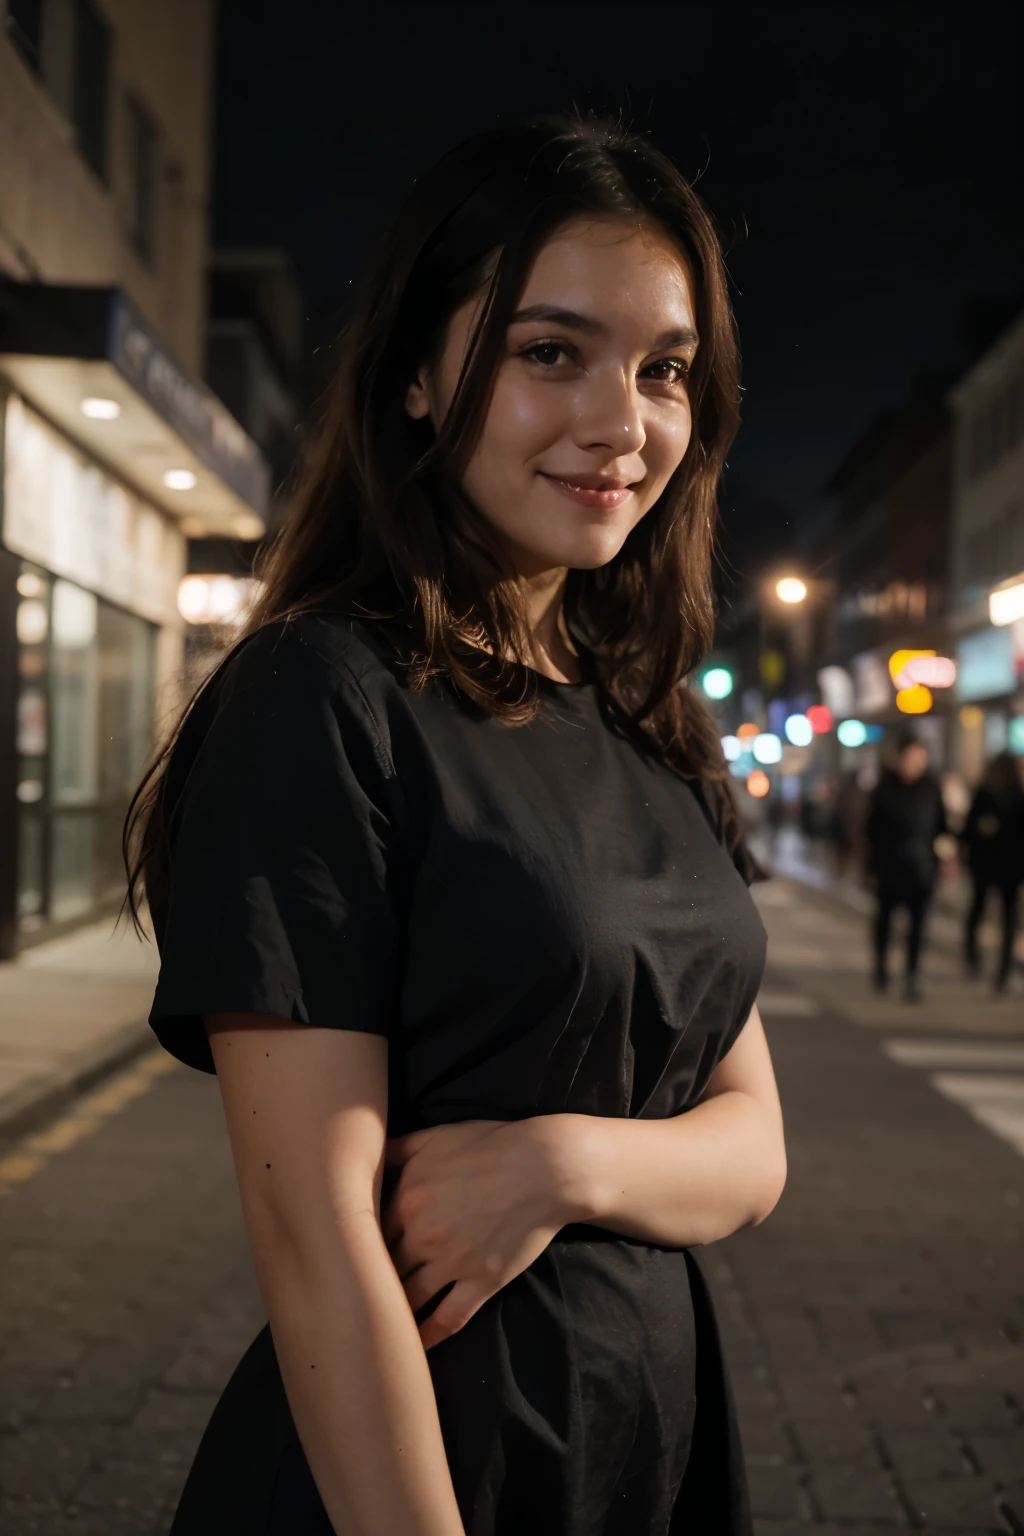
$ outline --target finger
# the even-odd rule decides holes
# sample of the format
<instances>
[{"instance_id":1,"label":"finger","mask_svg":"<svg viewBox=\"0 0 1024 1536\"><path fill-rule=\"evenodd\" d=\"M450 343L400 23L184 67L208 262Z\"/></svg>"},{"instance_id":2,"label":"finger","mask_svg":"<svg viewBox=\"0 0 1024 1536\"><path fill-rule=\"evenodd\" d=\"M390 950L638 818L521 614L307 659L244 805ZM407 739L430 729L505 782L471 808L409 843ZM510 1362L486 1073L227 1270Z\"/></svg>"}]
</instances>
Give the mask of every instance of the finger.
<instances>
[{"instance_id":1,"label":"finger","mask_svg":"<svg viewBox=\"0 0 1024 1536\"><path fill-rule=\"evenodd\" d=\"M394 1267L399 1275L403 1280L416 1269L430 1261L424 1253L416 1251L403 1235L391 1250L391 1256Z\"/></svg>"},{"instance_id":2,"label":"finger","mask_svg":"<svg viewBox=\"0 0 1024 1536\"><path fill-rule=\"evenodd\" d=\"M420 1326L420 1334L425 1349L429 1349L460 1330L494 1292L477 1282L468 1280L457 1282L437 1307Z\"/></svg>"},{"instance_id":3,"label":"finger","mask_svg":"<svg viewBox=\"0 0 1024 1536\"><path fill-rule=\"evenodd\" d=\"M411 1309L415 1313L435 1299L450 1281L450 1275L446 1278L433 1264L422 1264L416 1268L402 1281Z\"/></svg>"}]
</instances>

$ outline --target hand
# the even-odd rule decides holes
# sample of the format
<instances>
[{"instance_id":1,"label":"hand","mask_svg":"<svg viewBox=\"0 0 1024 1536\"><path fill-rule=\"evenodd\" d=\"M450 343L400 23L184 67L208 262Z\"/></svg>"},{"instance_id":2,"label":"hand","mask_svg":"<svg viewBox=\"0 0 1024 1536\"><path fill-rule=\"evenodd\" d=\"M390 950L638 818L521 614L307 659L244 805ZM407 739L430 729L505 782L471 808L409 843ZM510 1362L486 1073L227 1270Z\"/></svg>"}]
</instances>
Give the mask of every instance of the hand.
<instances>
[{"instance_id":1,"label":"hand","mask_svg":"<svg viewBox=\"0 0 1024 1536\"><path fill-rule=\"evenodd\" d=\"M477 1121L432 1128L388 1141L387 1165L402 1169L398 1183L384 1213L381 1227L414 1313L449 1285L453 1287L419 1329L426 1349L461 1329L486 1300L529 1266L573 1214L564 1187L564 1125L572 1116L545 1116L518 1122Z\"/></svg>"}]
</instances>

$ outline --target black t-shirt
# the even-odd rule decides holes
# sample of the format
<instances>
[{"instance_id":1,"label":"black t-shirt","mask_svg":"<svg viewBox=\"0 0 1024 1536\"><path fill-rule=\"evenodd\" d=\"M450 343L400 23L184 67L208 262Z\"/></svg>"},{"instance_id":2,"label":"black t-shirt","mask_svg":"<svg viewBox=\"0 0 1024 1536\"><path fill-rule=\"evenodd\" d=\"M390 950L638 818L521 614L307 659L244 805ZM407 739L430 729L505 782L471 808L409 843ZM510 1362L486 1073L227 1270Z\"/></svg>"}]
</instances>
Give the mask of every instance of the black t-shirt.
<instances>
[{"instance_id":1,"label":"black t-shirt","mask_svg":"<svg viewBox=\"0 0 1024 1536\"><path fill-rule=\"evenodd\" d=\"M179 738L163 790L170 880L159 937L162 965L150 1022L165 1047L189 1065L213 1070L202 1013L255 1012L312 1026L382 1033L391 1042L390 1130L477 1118L515 1118L563 1110L613 1116L668 1117L694 1103L751 1012L764 965L765 937L755 906L692 788L604 724L595 685L540 682L542 708L531 724L513 728L484 715L441 684L410 691L379 628L331 614L271 624L242 646L202 696Z\"/></svg>"}]
</instances>

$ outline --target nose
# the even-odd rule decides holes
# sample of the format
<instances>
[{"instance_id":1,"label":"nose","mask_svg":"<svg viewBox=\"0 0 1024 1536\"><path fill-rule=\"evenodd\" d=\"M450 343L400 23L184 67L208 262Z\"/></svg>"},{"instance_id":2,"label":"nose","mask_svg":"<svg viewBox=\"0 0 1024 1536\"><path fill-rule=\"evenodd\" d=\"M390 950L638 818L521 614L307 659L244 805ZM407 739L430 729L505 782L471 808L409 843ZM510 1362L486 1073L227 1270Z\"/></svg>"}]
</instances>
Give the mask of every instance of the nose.
<instances>
[{"instance_id":1,"label":"nose","mask_svg":"<svg viewBox=\"0 0 1024 1536\"><path fill-rule=\"evenodd\" d=\"M647 439L641 411L642 399L631 376L620 370L610 370L606 373L591 374L587 380L576 418L576 440L580 448L605 450L609 456L617 458L640 451Z\"/></svg>"}]
</instances>

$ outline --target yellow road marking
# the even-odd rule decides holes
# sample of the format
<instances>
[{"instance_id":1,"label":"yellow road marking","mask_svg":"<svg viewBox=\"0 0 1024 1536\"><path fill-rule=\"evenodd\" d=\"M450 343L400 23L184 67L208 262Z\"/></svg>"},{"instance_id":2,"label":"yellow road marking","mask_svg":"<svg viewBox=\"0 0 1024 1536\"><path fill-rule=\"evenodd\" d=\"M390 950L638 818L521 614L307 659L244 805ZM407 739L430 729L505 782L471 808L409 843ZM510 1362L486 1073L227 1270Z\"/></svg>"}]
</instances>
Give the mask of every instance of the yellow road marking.
<instances>
[{"instance_id":1,"label":"yellow road marking","mask_svg":"<svg viewBox=\"0 0 1024 1536\"><path fill-rule=\"evenodd\" d=\"M48 1158L66 1151L99 1129L103 1123L150 1090L159 1079L177 1068L178 1062L161 1050L154 1050L103 1086L81 1097L67 1114L40 1132L27 1136L12 1153L0 1159L0 1196L32 1177L44 1167Z\"/></svg>"}]
</instances>

